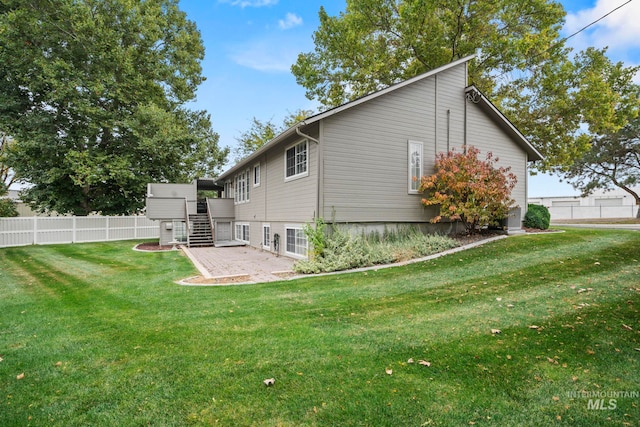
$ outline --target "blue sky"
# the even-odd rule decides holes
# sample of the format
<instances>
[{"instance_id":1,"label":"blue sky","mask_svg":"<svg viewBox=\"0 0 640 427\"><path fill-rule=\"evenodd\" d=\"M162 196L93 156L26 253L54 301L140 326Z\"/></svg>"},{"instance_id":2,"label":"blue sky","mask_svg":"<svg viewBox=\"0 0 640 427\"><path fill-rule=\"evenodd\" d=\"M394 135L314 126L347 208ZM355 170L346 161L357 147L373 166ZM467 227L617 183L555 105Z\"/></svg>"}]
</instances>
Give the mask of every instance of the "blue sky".
<instances>
[{"instance_id":1,"label":"blue sky","mask_svg":"<svg viewBox=\"0 0 640 427\"><path fill-rule=\"evenodd\" d=\"M336 15L345 8L345 0L180 0L180 7L201 31L206 53L203 63L203 75L208 79L200 86L194 108L206 110L211 114L214 128L220 135L220 144L234 148L237 144L236 137L249 128L253 116L264 121L272 119L279 124L288 113L302 108L315 110L318 106L306 98L304 89L297 84L289 69L296 60L298 53L311 51L313 47L312 33L319 26L318 11L322 5L330 15ZM570 45L578 49L609 46L609 56L628 65L640 65L640 0L634 0L594 26L570 40ZM563 0L562 3L568 13L563 35L570 35L628 0ZM536 175L529 179L529 197L577 194L570 185L561 182L555 177Z\"/></svg>"}]
</instances>

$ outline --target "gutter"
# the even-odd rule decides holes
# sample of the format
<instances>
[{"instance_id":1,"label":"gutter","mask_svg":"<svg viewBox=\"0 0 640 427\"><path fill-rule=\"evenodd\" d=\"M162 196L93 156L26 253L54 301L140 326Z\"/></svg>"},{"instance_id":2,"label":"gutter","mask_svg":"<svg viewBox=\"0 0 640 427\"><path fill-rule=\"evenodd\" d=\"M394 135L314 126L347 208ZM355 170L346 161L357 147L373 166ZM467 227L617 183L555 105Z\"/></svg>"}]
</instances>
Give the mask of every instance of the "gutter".
<instances>
[{"instance_id":1,"label":"gutter","mask_svg":"<svg viewBox=\"0 0 640 427\"><path fill-rule=\"evenodd\" d=\"M245 165L250 163L273 145L274 145L285 139L295 133L296 127L291 127L271 140L247 157L241 161L237 163L232 167L220 175L216 180L216 184L222 183L224 186L224 181L226 178L245 166Z\"/></svg>"},{"instance_id":2,"label":"gutter","mask_svg":"<svg viewBox=\"0 0 640 427\"><path fill-rule=\"evenodd\" d=\"M307 122L303 121L296 125L295 130L298 135L304 138L306 138L314 142L319 145L320 143L320 141L310 136L303 133L299 130L301 128L299 127L307 126Z\"/></svg>"}]
</instances>

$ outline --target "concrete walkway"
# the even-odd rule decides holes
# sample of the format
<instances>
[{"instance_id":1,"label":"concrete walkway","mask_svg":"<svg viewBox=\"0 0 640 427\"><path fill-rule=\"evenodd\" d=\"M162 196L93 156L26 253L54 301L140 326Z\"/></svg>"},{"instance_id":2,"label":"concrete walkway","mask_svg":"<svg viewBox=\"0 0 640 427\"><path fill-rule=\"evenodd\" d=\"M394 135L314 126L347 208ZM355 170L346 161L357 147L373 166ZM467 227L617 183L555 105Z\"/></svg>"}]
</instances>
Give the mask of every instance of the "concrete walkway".
<instances>
[{"instance_id":1,"label":"concrete walkway","mask_svg":"<svg viewBox=\"0 0 640 427\"><path fill-rule=\"evenodd\" d=\"M202 277L186 279L179 283L185 285L198 285L256 283L282 280L294 276L292 269L294 259L282 256L276 256L269 252L263 251L247 246L240 246L236 247L198 247L192 248L182 247L183 252L187 255L199 271Z\"/></svg>"}]
</instances>

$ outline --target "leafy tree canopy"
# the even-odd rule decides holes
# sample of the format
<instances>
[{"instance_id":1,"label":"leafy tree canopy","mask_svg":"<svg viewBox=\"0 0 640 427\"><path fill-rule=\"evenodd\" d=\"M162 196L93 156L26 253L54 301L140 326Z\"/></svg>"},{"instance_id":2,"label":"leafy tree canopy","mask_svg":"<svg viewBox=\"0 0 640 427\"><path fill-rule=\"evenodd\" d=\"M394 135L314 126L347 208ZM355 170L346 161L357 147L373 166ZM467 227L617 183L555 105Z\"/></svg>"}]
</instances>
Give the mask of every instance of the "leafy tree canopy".
<instances>
[{"instance_id":1,"label":"leafy tree canopy","mask_svg":"<svg viewBox=\"0 0 640 427\"><path fill-rule=\"evenodd\" d=\"M606 55L606 49L601 50L589 48L573 57L573 61L545 62L533 71L528 88L522 81L504 90L508 95L503 98L502 108L514 123L547 158L541 169L564 175L569 169L573 169L573 162L589 150L593 139L615 133L637 116L640 108L639 88L632 80L640 67L625 67L621 62L613 63Z\"/></svg>"},{"instance_id":2,"label":"leafy tree canopy","mask_svg":"<svg viewBox=\"0 0 640 427\"><path fill-rule=\"evenodd\" d=\"M588 147L580 131L586 125L590 132L615 131L637 115L639 100L633 89L632 77L638 70L611 63L606 57L604 50L591 49L574 57L558 36L566 13L560 3L552 0L472 0L452 1L430 0L347 0L346 11L330 17L322 7L319 13L320 25L314 34L315 49L311 52L300 54L292 69L298 83L307 89L307 96L330 108L471 54L478 53L469 70L470 80L504 110L512 120L531 140L547 159L537 167L543 170L561 170Z\"/></svg>"},{"instance_id":3,"label":"leafy tree canopy","mask_svg":"<svg viewBox=\"0 0 640 427\"><path fill-rule=\"evenodd\" d=\"M301 109L287 115L283 120L281 125L274 123L272 119L264 122L254 117L250 129L244 132L236 139L239 145L235 150L235 160L238 162L258 149L275 137L287 129L296 124L311 116L314 112Z\"/></svg>"},{"instance_id":4,"label":"leafy tree canopy","mask_svg":"<svg viewBox=\"0 0 640 427\"><path fill-rule=\"evenodd\" d=\"M617 187L626 191L635 199L636 205L640 205L640 194L633 188L640 185L640 118L636 118L616 133L597 137L592 142L588 151L575 162L569 169L566 176L572 183L575 188L581 191L583 195L587 195L598 189L610 190ZM640 218L640 209L637 216Z\"/></svg>"},{"instance_id":5,"label":"leafy tree canopy","mask_svg":"<svg viewBox=\"0 0 640 427\"><path fill-rule=\"evenodd\" d=\"M546 0L515 1L511 0L484 1L478 0L451 1L429 0L347 0L346 11L335 17L329 16L322 7L319 12L320 26L314 34L315 48L313 52L300 54L292 70L299 84L306 88L308 98L319 100L325 106L332 107L474 53L480 48L482 53L470 71L472 80L486 93L493 93L497 75L528 69L542 59L552 57L556 51L547 49L557 40L565 12L559 3Z\"/></svg>"},{"instance_id":6,"label":"leafy tree canopy","mask_svg":"<svg viewBox=\"0 0 640 427\"><path fill-rule=\"evenodd\" d=\"M5 0L0 8L0 128L16 139L8 160L18 176L33 185L23 193L23 198L41 209L82 215L92 212L107 214L124 214L136 212L143 208L147 182L186 181L196 176L215 175L224 161L228 152L218 148L218 135L212 130L209 116L203 112L184 109L184 103L194 99L197 86L203 81L200 63L204 55L202 41L195 26L178 7L178 0Z\"/></svg>"}]
</instances>

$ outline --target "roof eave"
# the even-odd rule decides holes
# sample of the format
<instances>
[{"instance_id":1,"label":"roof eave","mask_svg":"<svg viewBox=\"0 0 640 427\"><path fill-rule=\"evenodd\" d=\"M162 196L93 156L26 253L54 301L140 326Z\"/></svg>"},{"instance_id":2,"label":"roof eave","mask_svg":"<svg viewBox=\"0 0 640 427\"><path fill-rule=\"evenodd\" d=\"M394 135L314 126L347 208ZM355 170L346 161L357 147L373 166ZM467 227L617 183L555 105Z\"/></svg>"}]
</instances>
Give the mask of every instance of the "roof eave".
<instances>
[{"instance_id":1,"label":"roof eave","mask_svg":"<svg viewBox=\"0 0 640 427\"><path fill-rule=\"evenodd\" d=\"M304 127L307 124L303 121L298 123L284 131L266 143L247 157L238 162L232 167L220 175L217 179L218 182L224 181L231 175L246 166L259 157L272 146L275 145L293 135L296 134L296 128Z\"/></svg>"},{"instance_id":2,"label":"roof eave","mask_svg":"<svg viewBox=\"0 0 640 427\"><path fill-rule=\"evenodd\" d=\"M472 85L465 88L465 92L470 100L475 103L479 103L495 117L504 123L511 133L515 138L517 142L527 153L529 161L535 161L544 160L544 157L529 141L505 115L475 86ZM476 94L473 99L468 96L473 94Z\"/></svg>"}]
</instances>

